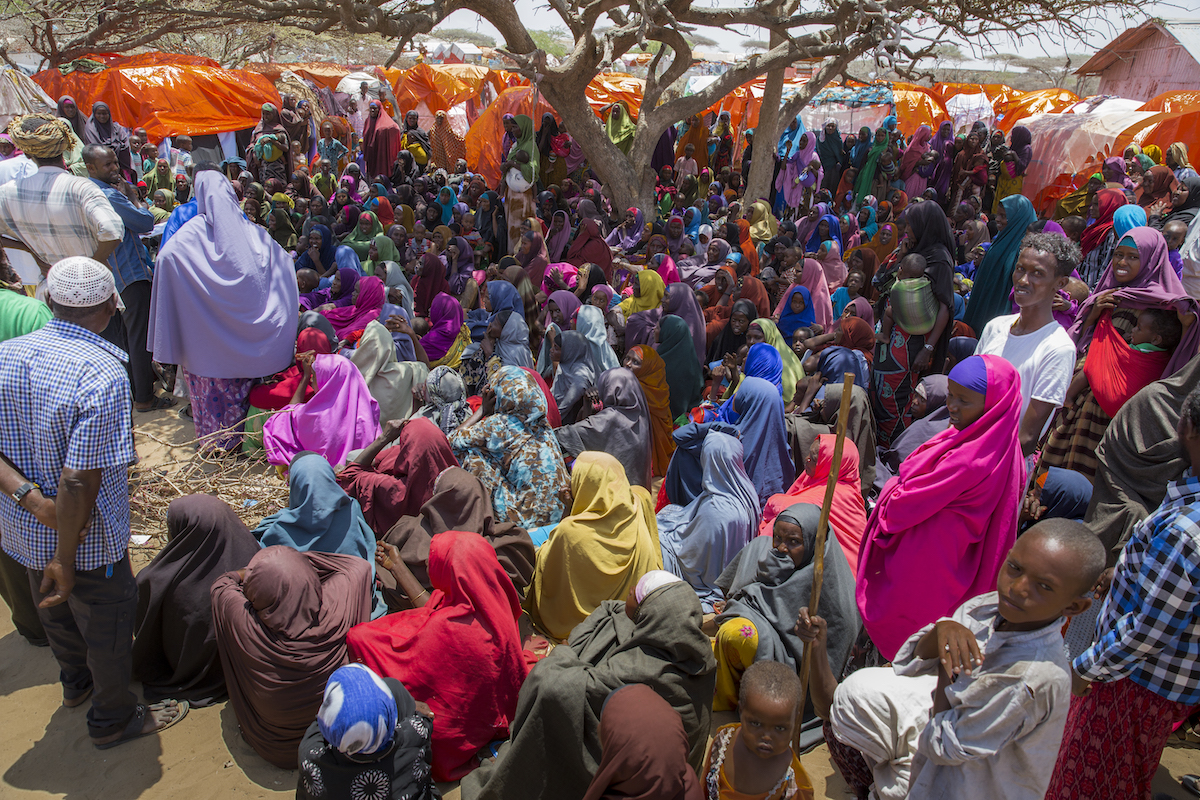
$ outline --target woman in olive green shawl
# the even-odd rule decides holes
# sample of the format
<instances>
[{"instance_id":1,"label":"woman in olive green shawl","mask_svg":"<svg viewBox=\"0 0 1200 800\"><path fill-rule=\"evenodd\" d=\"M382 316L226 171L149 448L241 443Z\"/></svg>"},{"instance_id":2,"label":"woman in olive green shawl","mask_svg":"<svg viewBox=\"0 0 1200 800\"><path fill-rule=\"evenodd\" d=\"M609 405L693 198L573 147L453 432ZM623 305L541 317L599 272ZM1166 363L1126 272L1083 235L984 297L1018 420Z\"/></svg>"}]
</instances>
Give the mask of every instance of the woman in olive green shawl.
<instances>
[{"instance_id":1,"label":"woman in olive green shawl","mask_svg":"<svg viewBox=\"0 0 1200 800\"><path fill-rule=\"evenodd\" d=\"M532 118L523 114L515 117L517 137L501 167L505 213L508 220L509 255L515 254L521 240L521 221L536 214L533 191L537 177L540 154L537 147Z\"/></svg>"},{"instance_id":2,"label":"woman in olive green shawl","mask_svg":"<svg viewBox=\"0 0 1200 800\"><path fill-rule=\"evenodd\" d=\"M855 181L855 202L861 206L864 199L871 194L879 159L884 150L888 147L890 142L887 127L881 127L876 130L874 142L868 153L866 160Z\"/></svg>"},{"instance_id":3,"label":"woman in olive green shawl","mask_svg":"<svg viewBox=\"0 0 1200 800\"><path fill-rule=\"evenodd\" d=\"M360 215L356 225L342 240L342 244L352 248L361 262L368 260L368 250L377 235L384 233L382 224L375 213L370 211L363 211Z\"/></svg>"},{"instance_id":4,"label":"woman in olive green shawl","mask_svg":"<svg viewBox=\"0 0 1200 800\"><path fill-rule=\"evenodd\" d=\"M612 104L610 115L606 123L606 135L623 154L628 155L633 143L637 125L632 121L624 103L620 102Z\"/></svg>"},{"instance_id":5,"label":"woman in olive green shawl","mask_svg":"<svg viewBox=\"0 0 1200 800\"><path fill-rule=\"evenodd\" d=\"M378 265L387 262L399 263L401 260L399 252L391 238L385 234L381 233L375 236L368 250L368 258L362 262L363 274L367 276L376 276Z\"/></svg>"},{"instance_id":6,"label":"woman in olive green shawl","mask_svg":"<svg viewBox=\"0 0 1200 800\"><path fill-rule=\"evenodd\" d=\"M268 228L271 238L285 250L293 251L297 248L298 237L290 215L286 209L276 208L271 211L268 222Z\"/></svg>"}]
</instances>

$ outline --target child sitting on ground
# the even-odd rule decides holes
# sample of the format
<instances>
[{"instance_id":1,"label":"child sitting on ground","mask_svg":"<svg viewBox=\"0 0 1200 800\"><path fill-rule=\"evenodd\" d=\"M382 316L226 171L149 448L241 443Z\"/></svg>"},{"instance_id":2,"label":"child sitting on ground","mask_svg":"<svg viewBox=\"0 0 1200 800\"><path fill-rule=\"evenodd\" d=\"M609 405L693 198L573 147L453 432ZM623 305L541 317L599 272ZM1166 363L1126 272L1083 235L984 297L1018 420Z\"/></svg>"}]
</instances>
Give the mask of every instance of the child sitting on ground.
<instances>
[{"instance_id":1,"label":"child sitting on ground","mask_svg":"<svg viewBox=\"0 0 1200 800\"><path fill-rule=\"evenodd\" d=\"M801 687L795 670L780 662L760 661L748 667L742 677L739 694L740 722L722 726L715 734L703 775L706 800L801 800L814 797L811 782L791 746Z\"/></svg>"},{"instance_id":2,"label":"child sitting on ground","mask_svg":"<svg viewBox=\"0 0 1200 800\"><path fill-rule=\"evenodd\" d=\"M926 260L919 254L911 253L901 260L897 268L896 280L890 291L878 339L882 342L890 342L893 323L910 335L925 335L931 331L936 321L938 305L932 293L932 284L925 274Z\"/></svg>"},{"instance_id":3,"label":"child sitting on ground","mask_svg":"<svg viewBox=\"0 0 1200 800\"><path fill-rule=\"evenodd\" d=\"M848 272L844 285L836 290L831 297L833 308L833 318L839 318L846 307L860 296L866 283L865 273L860 270L855 269Z\"/></svg>"},{"instance_id":4,"label":"child sitting on ground","mask_svg":"<svg viewBox=\"0 0 1200 800\"><path fill-rule=\"evenodd\" d=\"M1000 568L996 592L969 599L951 617L927 626L906 640L890 667L861 669L837 685L823 654L824 622L801 609L796 632L814 648L812 691L814 710L830 722L831 751L844 776L862 773L853 763L855 749L865 760L874 780L873 798L969 797L1041 800L1050 781L1065 726L1072 688L1071 667L1061 633L1063 621L1090 608L1092 591L1106 563L1105 547L1082 523L1058 518L1037 523L1018 539ZM854 787L861 797L868 796L861 784Z\"/></svg>"},{"instance_id":5,"label":"child sitting on ground","mask_svg":"<svg viewBox=\"0 0 1200 800\"><path fill-rule=\"evenodd\" d=\"M1068 239L1078 244L1080 242L1083 232L1087 226L1087 222L1083 217L1072 215L1059 220L1059 224L1063 229Z\"/></svg>"},{"instance_id":6,"label":"child sitting on ground","mask_svg":"<svg viewBox=\"0 0 1200 800\"><path fill-rule=\"evenodd\" d=\"M1144 309L1139 312L1137 325L1130 333L1129 345L1132 349L1142 353L1171 353L1180 342L1183 330L1177 312L1170 309ZM1068 387L1064 405L1069 408L1073 406L1084 392L1091 387L1086 369L1079 369Z\"/></svg>"},{"instance_id":7,"label":"child sitting on ground","mask_svg":"<svg viewBox=\"0 0 1200 800\"><path fill-rule=\"evenodd\" d=\"M415 223L411 240L414 256L414 258L418 259L426 254L431 246L431 242L427 236L427 230L423 222L419 221Z\"/></svg>"}]
</instances>

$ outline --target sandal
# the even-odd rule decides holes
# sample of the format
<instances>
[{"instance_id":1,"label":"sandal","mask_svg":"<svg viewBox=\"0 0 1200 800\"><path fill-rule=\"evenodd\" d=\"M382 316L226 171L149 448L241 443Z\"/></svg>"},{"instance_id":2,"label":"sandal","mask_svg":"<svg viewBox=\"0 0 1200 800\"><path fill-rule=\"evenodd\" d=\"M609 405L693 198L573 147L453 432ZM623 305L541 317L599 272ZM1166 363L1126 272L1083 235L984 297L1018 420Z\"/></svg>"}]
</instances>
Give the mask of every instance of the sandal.
<instances>
[{"instance_id":1,"label":"sandal","mask_svg":"<svg viewBox=\"0 0 1200 800\"><path fill-rule=\"evenodd\" d=\"M1180 782L1184 789L1195 796L1200 797L1200 776L1193 774L1188 774L1180 777Z\"/></svg>"},{"instance_id":2,"label":"sandal","mask_svg":"<svg viewBox=\"0 0 1200 800\"><path fill-rule=\"evenodd\" d=\"M92 739L96 749L105 750L148 735L157 734L176 724L186 716L190 708L188 701L178 701L169 700L151 705L138 704L133 718L122 732L110 736ZM178 707L179 713L175 718L159 727L146 731L144 727L147 714L156 711L164 710L172 704Z\"/></svg>"},{"instance_id":3,"label":"sandal","mask_svg":"<svg viewBox=\"0 0 1200 800\"><path fill-rule=\"evenodd\" d=\"M172 408L177 405L177 401L171 397L163 396L156 396L148 408L134 408L140 413L144 413Z\"/></svg>"},{"instance_id":4,"label":"sandal","mask_svg":"<svg viewBox=\"0 0 1200 800\"><path fill-rule=\"evenodd\" d=\"M188 419L194 419L192 409L190 404L179 411L179 415Z\"/></svg>"}]
</instances>

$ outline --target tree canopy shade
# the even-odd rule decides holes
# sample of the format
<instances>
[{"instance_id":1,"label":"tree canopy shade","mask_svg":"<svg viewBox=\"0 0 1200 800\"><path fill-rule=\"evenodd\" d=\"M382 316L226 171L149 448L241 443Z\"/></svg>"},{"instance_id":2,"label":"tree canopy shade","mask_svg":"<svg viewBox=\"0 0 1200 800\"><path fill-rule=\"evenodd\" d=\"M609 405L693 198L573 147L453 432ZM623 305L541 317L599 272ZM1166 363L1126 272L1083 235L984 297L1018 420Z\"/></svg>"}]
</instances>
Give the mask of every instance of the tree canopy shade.
<instances>
[{"instance_id":1,"label":"tree canopy shade","mask_svg":"<svg viewBox=\"0 0 1200 800\"><path fill-rule=\"evenodd\" d=\"M416 35L429 33L452 13L465 8L496 27L518 72L533 81L589 156L592 164L619 204L649 208L655 178L649 167L651 154L667 126L706 110L733 89L761 75L769 75L757 132L760 142L775 142L782 126L856 58L868 54L879 66L908 76L914 64L948 40L985 43L1002 34L1083 36L1095 26L1116 24L1136 10L1135 0L890 0L824 0L801 9L800 0L716 0L715 4L676 0L546 0L552 18L539 13L537 30L526 26L511 0L241 0L237 3L191 2L185 12L166 0L148 0L114 6L107 0L49 0L40 4L8 3L7 16L28 24L30 45L57 63L87 51L131 49L149 43L165 32L239 21L277 23L316 32L339 28L351 34L377 34L397 40L389 66ZM635 48L647 50L658 43L651 58L634 140L627 156L608 140L583 91L596 74L611 70L618 58ZM770 36L767 50L747 56L695 94L667 99L667 89L689 70L695 57L688 36L700 31L756 27ZM784 68L801 59L821 60L811 80L785 103L780 103ZM552 65L537 39L556 26L565 30L563 57ZM765 195L771 159L755 158L746 194Z\"/></svg>"}]
</instances>

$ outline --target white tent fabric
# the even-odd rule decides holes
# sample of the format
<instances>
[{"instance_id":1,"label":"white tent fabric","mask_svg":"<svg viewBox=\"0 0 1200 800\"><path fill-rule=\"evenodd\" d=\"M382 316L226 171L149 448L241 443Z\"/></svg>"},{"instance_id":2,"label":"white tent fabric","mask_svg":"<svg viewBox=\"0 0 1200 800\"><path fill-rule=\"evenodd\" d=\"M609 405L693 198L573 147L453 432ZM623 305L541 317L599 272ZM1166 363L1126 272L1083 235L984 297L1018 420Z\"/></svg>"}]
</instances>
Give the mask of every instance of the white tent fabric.
<instances>
[{"instance_id":1,"label":"white tent fabric","mask_svg":"<svg viewBox=\"0 0 1200 800\"><path fill-rule=\"evenodd\" d=\"M23 73L5 65L0 73L0 129L5 129L14 117L38 111L56 111L56 104L37 83Z\"/></svg>"},{"instance_id":2,"label":"white tent fabric","mask_svg":"<svg viewBox=\"0 0 1200 800\"><path fill-rule=\"evenodd\" d=\"M1032 198L1062 174L1075 172L1079 165L1096 155L1110 153L1118 136L1129 127L1153 115L1149 112L1120 111L1113 113L1069 113L1039 114L1019 120L1016 124L1026 126L1032 135L1034 157L1027 171L1022 194Z\"/></svg>"}]
</instances>

